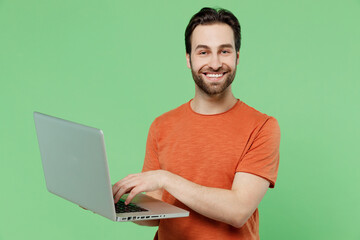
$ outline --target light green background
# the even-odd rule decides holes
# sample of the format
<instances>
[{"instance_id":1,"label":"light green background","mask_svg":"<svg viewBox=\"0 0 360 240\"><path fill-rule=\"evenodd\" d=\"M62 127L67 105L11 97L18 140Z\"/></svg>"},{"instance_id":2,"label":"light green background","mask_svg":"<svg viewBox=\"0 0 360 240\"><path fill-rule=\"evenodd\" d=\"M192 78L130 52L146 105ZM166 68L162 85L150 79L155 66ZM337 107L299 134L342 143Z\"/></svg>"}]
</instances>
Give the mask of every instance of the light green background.
<instances>
[{"instance_id":1,"label":"light green background","mask_svg":"<svg viewBox=\"0 0 360 240\"><path fill-rule=\"evenodd\" d=\"M236 96L250 105L278 119L282 131L280 168L276 188L268 191L260 206L260 235L264 240L331 239L360 239L360 126L360 95L360 0L328 1L239 1L170 1L62 0L0 0L0 185L0 239L152 239L155 228L140 227L130 223L115 223L78 207L46 191L32 115L34 110L104 129L112 182L117 181L127 174L141 170L148 128L155 117L191 99L194 93L194 86L190 72L186 67L183 33L190 17L203 6L222 7L233 11L241 23L243 38L238 71L233 87Z\"/></svg>"}]
</instances>

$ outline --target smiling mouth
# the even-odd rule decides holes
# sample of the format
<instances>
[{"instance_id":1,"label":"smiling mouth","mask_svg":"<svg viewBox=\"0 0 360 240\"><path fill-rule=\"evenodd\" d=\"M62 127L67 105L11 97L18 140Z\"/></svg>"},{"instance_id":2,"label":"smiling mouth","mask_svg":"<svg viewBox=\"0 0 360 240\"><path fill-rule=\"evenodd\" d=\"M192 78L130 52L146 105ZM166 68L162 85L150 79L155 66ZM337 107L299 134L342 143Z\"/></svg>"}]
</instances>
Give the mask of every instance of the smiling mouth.
<instances>
[{"instance_id":1,"label":"smiling mouth","mask_svg":"<svg viewBox=\"0 0 360 240\"><path fill-rule=\"evenodd\" d=\"M213 81L218 81L222 79L223 77L227 72L222 72L224 73L203 73L203 74L208 80Z\"/></svg>"}]
</instances>

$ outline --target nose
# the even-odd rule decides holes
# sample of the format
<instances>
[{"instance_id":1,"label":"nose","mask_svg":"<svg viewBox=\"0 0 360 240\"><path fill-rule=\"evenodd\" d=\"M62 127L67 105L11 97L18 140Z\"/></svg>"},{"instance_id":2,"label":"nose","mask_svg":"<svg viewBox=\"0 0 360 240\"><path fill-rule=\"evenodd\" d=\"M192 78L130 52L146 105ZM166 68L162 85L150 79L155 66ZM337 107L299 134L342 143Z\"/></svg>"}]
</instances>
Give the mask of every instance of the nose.
<instances>
[{"instance_id":1,"label":"nose","mask_svg":"<svg viewBox=\"0 0 360 240\"><path fill-rule=\"evenodd\" d=\"M214 70L216 71L217 70L222 67L222 65L221 60L217 54L214 54L211 58L209 63L209 67L210 67Z\"/></svg>"}]
</instances>

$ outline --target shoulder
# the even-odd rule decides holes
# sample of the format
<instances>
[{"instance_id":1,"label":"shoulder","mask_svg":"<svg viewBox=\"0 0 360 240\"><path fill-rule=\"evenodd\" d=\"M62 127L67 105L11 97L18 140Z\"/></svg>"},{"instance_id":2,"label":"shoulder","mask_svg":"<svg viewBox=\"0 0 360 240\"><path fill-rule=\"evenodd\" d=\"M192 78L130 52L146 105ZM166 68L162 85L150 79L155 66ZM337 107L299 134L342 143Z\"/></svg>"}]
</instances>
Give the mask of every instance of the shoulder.
<instances>
[{"instance_id":1,"label":"shoulder","mask_svg":"<svg viewBox=\"0 0 360 240\"><path fill-rule=\"evenodd\" d=\"M238 117L238 118L242 120L242 124L245 124L244 123L253 129L257 129L259 130L264 128L267 129L272 129L276 131L279 131L279 125L277 119L274 117L261 112L258 110L250 106L243 102L242 101L237 111Z\"/></svg>"},{"instance_id":2,"label":"shoulder","mask_svg":"<svg viewBox=\"0 0 360 240\"><path fill-rule=\"evenodd\" d=\"M156 129L161 128L165 128L175 123L185 115L187 111L188 105L188 103L184 103L176 108L164 113L156 118L155 119L150 127Z\"/></svg>"},{"instance_id":3,"label":"shoulder","mask_svg":"<svg viewBox=\"0 0 360 240\"><path fill-rule=\"evenodd\" d=\"M263 113L256 109L250 106L243 102L241 102L239 107L238 109L238 113L242 115L248 119L254 121L261 121L267 119L269 116L267 114Z\"/></svg>"},{"instance_id":4,"label":"shoulder","mask_svg":"<svg viewBox=\"0 0 360 240\"><path fill-rule=\"evenodd\" d=\"M170 120L175 119L184 114L185 114L186 111L188 106L188 103L184 103L176 108L164 113L156 118L155 121L157 121L161 122Z\"/></svg>"}]
</instances>

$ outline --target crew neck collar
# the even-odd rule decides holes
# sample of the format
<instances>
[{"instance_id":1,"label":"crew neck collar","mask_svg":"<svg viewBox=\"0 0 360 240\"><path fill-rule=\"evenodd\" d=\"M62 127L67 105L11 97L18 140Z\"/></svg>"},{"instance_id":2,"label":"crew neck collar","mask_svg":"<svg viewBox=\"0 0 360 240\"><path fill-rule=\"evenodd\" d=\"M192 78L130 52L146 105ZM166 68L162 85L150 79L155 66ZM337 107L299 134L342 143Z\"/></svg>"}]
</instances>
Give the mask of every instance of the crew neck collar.
<instances>
[{"instance_id":1,"label":"crew neck collar","mask_svg":"<svg viewBox=\"0 0 360 240\"><path fill-rule=\"evenodd\" d=\"M193 110L191 106L191 101L193 101L193 99L191 99L187 104L187 108L194 114L198 115L199 116L207 116L211 117L212 116L216 116L223 115L230 112L238 106L241 102L238 98L236 102L236 103L229 109L223 112L214 114L204 114L198 113Z\"/></svg>"}]
</instances>

